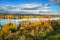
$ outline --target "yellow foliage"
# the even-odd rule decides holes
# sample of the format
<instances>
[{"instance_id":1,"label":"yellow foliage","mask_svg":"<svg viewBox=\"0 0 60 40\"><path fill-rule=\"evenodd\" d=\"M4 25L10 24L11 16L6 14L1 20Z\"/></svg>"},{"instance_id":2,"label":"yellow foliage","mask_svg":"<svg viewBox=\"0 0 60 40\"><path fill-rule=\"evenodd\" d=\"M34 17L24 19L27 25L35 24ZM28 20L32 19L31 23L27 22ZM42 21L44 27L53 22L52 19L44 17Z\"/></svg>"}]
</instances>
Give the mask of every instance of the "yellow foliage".
<instances>
[{"instance_id":1,"label":"yellow foliage","mask_svg":"<svg viewBox=\"0 0 60 40\"><path fill-rule=\"evenodd\" d=\"M0 29L0 36L4 35L3 34L3 33Z\"/></svg>"},{"instance_id":2,"label":"yellow foliage","mask_svg":"<svg viewBox=\"0 0 60 40\"><path fill-rule=\"evenodd\" d=\"M6 24L2 26L2 31L6 33L7 33L7 32L9 29L10 28L8 24L7 26Z\"/></svg>"},{"instance_id":3,"label":"yellow foliage","mask_svg":"<svg viewBox=\"0 0 60 40\"><path fill-rule=\"evenodd\" d=\"M8 32L11 27L14 28L16 28L16 25L13 23L6 23L8 24L2 25L2 31L6 33Z\"/></svg>"},{"instance_id":4,"label":"yellow foliage","mask_svg":"<svg viewBox=\"0 0 60 40\"><path fill-rule=\"evenodd\" d=\"M7 29L4 27L2 27L2 31L5 33L7 33Z\"/></svg>"},{"instance_id":5,"label":"yellow foliage","mask_svg":"<svg viewBox=\"0 0 60 40\"><path fill-rule=\"evenodd\" d=\"M9 25L10 28L16 28L16 25L12 22L6 24Z\"/></svg>"},{"instance_id":6,"label":"yellow foliage","mask_svg":"<svg viewBox=\"0 0 60 40\"><path fill-rule=\"evenodd\" d=\"M20 27L19 31L20 30L23 30L24 28L25 27Z\"/></svg>"},{"instance_id":7,"label":"yellow foliage","mask_svg":"<svg viewBox=\"0 0 60 40\"><path fill-rule=\"evenodd\" d=\"M33 36L34 36L35 29L34 31L33 28L30 34Z\"/></svg>"}]
</instances>

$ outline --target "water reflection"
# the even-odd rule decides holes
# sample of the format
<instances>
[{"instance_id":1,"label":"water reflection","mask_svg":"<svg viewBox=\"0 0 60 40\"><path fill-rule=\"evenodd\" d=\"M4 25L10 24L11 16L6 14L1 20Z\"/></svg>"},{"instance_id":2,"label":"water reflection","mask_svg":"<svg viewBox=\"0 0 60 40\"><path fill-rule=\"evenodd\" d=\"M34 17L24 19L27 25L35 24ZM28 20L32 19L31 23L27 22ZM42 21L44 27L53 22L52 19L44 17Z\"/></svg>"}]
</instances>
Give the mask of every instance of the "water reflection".
<instances>
[{"instance_id":1,"label":"water reflection","mask_svg":"<svg viewBox=\"0 0 60 40\"><path fill-rule=\"evenodd\" d=\"M18 21L23 20L28 20L33 21L40 20L44 21L45 20L60 20L60 18L28 18L30 19L25 18L23 19L0 19L0 24L5 24L9 22L14 22L16 25Z\"/></svg>"}]
</instances>

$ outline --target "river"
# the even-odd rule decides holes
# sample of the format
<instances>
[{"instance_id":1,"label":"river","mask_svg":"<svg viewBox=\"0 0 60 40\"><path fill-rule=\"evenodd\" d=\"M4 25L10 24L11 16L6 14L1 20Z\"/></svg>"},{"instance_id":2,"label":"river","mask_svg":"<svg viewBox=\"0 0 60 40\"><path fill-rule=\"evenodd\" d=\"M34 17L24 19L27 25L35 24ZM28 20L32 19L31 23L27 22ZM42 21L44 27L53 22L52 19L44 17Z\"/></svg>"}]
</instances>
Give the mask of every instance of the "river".
<instances>
[{"instance_id":1,"label":"river","mask_svg":"<svg viewBox=\"0 0 60 40\"><path fill-rule=\"evenodd\" d=\"M60 18L28 18L30 19L25 18L23 19L0 19L0 24L5 24L9 22L14 22L16 25L18 21L23 20L28 20L33 21L40 20L44 21L42 20L60 20Z\"/></svg>"}]
</instances>

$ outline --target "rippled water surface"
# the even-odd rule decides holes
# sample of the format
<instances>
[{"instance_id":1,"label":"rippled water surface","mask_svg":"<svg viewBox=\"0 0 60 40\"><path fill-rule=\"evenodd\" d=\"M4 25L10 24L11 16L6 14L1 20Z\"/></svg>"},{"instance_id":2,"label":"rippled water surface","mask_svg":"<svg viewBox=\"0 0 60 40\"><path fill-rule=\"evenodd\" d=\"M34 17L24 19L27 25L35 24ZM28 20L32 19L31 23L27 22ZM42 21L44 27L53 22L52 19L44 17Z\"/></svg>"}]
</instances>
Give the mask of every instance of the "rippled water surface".
<instances>
[{"instance_id":1,"label":"rippled water surface","mask_svg":"<svg viewBox=\"0 0 60 40\"><path fill-rule=\"evenodd\" d=\"M14 22L16 25L18 21L23 20L28 20L33 21L40 20L44 21L42 20L60 20L60 18L32 18L26 19L27 18L23 19L0 19L0 24L5 24L9 22Z\"/></svg>"}]
</instances>

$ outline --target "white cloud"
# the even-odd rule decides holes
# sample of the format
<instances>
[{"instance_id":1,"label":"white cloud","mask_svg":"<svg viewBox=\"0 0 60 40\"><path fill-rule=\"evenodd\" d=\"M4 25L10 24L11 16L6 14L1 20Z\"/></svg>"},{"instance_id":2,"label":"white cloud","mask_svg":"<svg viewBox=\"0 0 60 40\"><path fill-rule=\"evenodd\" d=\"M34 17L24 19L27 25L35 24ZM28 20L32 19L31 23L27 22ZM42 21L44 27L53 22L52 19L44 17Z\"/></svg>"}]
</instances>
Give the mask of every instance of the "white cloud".
<instances>
[{"instance_id":1,"label":"white cloud","mask_svg":"<svg viewBox=\"0 0 60 40\"><path fill-rule=\"evenodd\" d=\"M52 14L57 11L53 10L49 10L50 6L47 4L20 4L22 5L14 6L7 5L0 7L0 12L5 13L11 13L24 14L30 14L28 13L35 14L50 14L51 13Z\"/></svg>"},{"instance_id":2,"label":"white cloud","mask_svg":"<svg viewBox=\"0 0 60 40\"><path fill-rule=\"evenodd\" d=\"M32 8L39 7L41 5L37 4L23 4L19 6L22 8Z\"/></svg>"}]
</instances>

